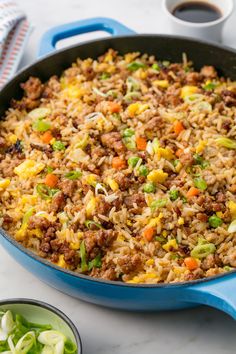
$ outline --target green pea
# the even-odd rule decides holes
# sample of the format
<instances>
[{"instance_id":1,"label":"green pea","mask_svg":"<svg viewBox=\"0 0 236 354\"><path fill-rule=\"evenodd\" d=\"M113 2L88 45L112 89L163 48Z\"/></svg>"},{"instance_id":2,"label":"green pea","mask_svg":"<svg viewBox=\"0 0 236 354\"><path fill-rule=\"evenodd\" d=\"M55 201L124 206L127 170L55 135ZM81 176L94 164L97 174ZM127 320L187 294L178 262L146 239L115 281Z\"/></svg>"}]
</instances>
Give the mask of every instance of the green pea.
<instances>
[{"instance_id":1,"label":"green pea","mask_svg":"<svg viewBox=\"0 0 236 354\"><path fill-rule=\"evenodd\" d=\"M174 201L178 199L179 195L179 191L175 189L176 190L173 190L169 191L169 196L172 201Z\"/></svg>"},{"instance_id":2,"label":"green pea","mask_svg":"<svg viewBox=\"0 0 236 354\"><path fill-rule=\"evenodd\" d=\"M207 184L205 180L203 178L199 177L200 178L195 178L194 181L194 186L199 189L202 190L206 190L207 188Z\"/></svg>"},{"instance_id":3,"label":"green pea","mask_svg":"<svg viewBox=\"0 0 236 354\"><path fill-rule=\"evenodd\" d=\"M130 157L128 160L128 165L133 168L135 167L140 159L139 157L135 156L134 157Z\"/></svg>"},{"instance_id":4,"label":"green pea","mask_svg":"<svg viewBox=\"0 0 236 354\"><path fill-rule=\"evenodd\" d=\"M57 151L61 151L65 150L65 146L63 142L58 140L59 141L55 141L52 145L54 151L59 150Z\"/></svg>"},{"instance_id":5,"label":"green pea","mask_svg":"<svg viewBox=\"0 0 236 354\"><path fill-rule=\"evenodd\" d=\"M221 218L216 215L211 215L213 216L209 217L208 221L210 226L214 228L216 228L222 225L223 222Z\"/></svg>"},{"instance_id":6,"label":"green pea","mask_svg":"<svg viewBox=\"0 0 236 354\"><path fill-rule=\"evenodd\" d=\"M144 165L140 165L139 170L139 174L142 176L146 177L147 176L149 172L148 168Z\"/></svg>"},{"instance_id":7,"label":"green pea","mask_svg":"<svg viewBox=\"0 0 236 354\"><path fill-rule=\"evenodd\" d=\"M143 188L143 191L146 193L154 193L156 189L155 185L152 183L146 183Z\"/></svg>"},{"instance_id":8,"label":"green pea","mask_svg":"<svg viewBox=\"0 0 236 354\"><path fill-rule=\"evenodd\" d=\"M123 137L132 137L135 133L133 129L129 128L128 128L124 130L123 133Z\"/></svg>"},{"instance_id":9,"label":"green pea","mask_svg":"<svg viewBox=\"0 0 236 354\"><path fill-rule=\"evenodd\" d=\"M127 65L127 69L131 71L135 71L139 69L140 68L144 68L146 67L145 64L144 64L140 62L134 61L136 62L132 62Z\"/></svg>"}]
</instances>

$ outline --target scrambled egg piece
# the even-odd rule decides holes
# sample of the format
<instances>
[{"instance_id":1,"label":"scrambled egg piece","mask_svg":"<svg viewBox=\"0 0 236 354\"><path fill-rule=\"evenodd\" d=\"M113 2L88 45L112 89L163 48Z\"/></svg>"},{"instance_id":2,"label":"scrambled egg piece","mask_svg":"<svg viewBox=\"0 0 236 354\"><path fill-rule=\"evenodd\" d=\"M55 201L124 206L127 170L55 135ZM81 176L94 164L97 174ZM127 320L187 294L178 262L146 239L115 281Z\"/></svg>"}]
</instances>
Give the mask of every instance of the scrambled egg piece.
<instances>
[{"instance_id":1,"label":"scrambled egg piece","mask_svg":"<svg viewBox=\"0 0 236 354\"><path fill-rule=\"evenodd\" d=\"M34 161L34 160L27 159L22 163L19 166L15 167L14 171L20 178L25 179L36 176L38 174L44 169L45 165L44 163Z\"/></svg>"},{"instance_id":2,"label":"scrambled egg piece","mask_svg":"<svg viewBox=\"0 0 236 354\"><path fill-rule=\"evenodd\" d=\"M187 86L183 86L181 90L181 94L180 95L182 99L186 99L185 98L194 94L197 92L198 92L198 88L197 86L193 86L185 85Z\"/></svg>"},{"instance_id":3,"label":"scrambled egg piece","mask_svg":"<svg viewBox=\"0 0 236 354\"><path fill-rule=\"evenodd\" d=\"M168 80L154 80L152 83L153 85L159 87L163 88L167 88L169 87L169 83Z\"/></svg>"},{"instance_id":4,"label":"scrambled egg piece","mask_svg":"<svg viewBox=\"0 0 236 354\"><path fill-rule=\"evenodd\" d=\"M138 115L140 114L149 108L149 105L148 104L144 104L136 102L137 103L133 103L128 106L128 112L130 116L131 117L135 117L133 116Z\"/></svg>"},{"instance_id":5,"label":"scrambled egg piece","mask_svg":"<svg viewBox=\"0 0 236 354\"><path fill-rule=\"evenodd\" d=\"M6 189L9 185L11 181L9 180L11 179L0 179L0 191L2 191Z\"/></svg>"},{"instance_id":6,"label":"scrambled egg piece","mask_svg":"<svg viewBox=\"0 0 236 354\"><path fill-rule=\"evenodd\" d=\"M159 170L154 170L149 173L147 177L147 180L151 182L158 183L162 183L167 179L168 175L169 174L165 172L161 169L157 169Z\"/></svg>"},{"instance_id":7,"label":"scrambled egg piece","mask_svg":"<svg viewBox=\"0 0 236 354\"><path fill-rule=\"evenodd\" d=\"M162 246L164 250L168 252L172 250L173 249L177 250L178 249L178 245L176 239L172 239L170 240L165 244Z\"/></svg>"}]
</instances>

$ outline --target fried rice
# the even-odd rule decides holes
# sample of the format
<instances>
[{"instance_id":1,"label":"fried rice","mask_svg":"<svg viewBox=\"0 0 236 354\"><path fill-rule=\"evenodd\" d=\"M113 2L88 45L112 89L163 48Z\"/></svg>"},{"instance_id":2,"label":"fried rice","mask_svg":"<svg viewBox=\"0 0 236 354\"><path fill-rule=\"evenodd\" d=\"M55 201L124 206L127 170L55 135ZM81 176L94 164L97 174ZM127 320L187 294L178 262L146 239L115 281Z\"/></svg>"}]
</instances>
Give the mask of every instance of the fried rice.
<instances>
[{"instance_id":1,"label":"fried rice","mask_svg":"<svg viewBox=\"0 0 236 354\"><path fill-rule=\"evenodd\" d=\"M43 84L39 78L31 77L21 85L23 96L21 100L14 100L0 123L0 171L1 225L14 239L38 255L61 267L94 277L131 283L165 283L194 280L227 272L236 267L236 174L235 169L236 147L236 83L227 78L219 77L213 66L205 66L197 72L184 53L182 63L170 63L146 54L130 53L123 56L111 49L97 59L78 60L59 77L53 76Z\"/></svg>"}]
</instances>

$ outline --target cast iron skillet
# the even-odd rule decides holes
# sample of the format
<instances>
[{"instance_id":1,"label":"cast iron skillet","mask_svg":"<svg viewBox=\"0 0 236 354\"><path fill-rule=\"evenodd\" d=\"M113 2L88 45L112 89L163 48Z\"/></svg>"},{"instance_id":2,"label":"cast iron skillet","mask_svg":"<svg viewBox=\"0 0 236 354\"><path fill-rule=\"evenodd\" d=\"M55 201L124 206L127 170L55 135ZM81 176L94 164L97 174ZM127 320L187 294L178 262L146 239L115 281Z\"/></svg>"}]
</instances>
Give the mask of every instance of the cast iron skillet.
<instances>
[{"instance_id":1,"label":"cast iron skillet","mask_svg":"<svg viewBox=\"0 0 236 354\"><path fill-rule=\"evenodd\" d=\"M22 265L42 280L61 291L73 296L97 304L118 309L146 311L179 309L190 307L200 304L210 305L226 312L236 319L236 276L235 271L220 276L189 282L172 284L138 285L96 279L85 275L76 274L71 271L63 269L35 255L8 236L5 230L0 230L0 242L13 257ZM0 94L1 102L0 113L2 114L8 106L11 98L19 98L22 94L18 84L27 80L30 75L39 76L43 81L55 74L59 74L78 57L85 58L90 57L95 58L103 53L109 48L113 48L121 53L136 51L156 55L159 60L181 61L183 51L194 62L196 69L200 69L203 65L214 65L221 74L236 80L236 52L231 49L215 44L180 37L161 35L139 35L113 20L104 18L95 18L57 27L44 34L40 49L40 55L44 55L54 51L56 42L61 39L77 34L99 30L103 30L113 35L123 35L79 44L50 54L18 73L2 90Z\"/></svg>"}]
</instances>

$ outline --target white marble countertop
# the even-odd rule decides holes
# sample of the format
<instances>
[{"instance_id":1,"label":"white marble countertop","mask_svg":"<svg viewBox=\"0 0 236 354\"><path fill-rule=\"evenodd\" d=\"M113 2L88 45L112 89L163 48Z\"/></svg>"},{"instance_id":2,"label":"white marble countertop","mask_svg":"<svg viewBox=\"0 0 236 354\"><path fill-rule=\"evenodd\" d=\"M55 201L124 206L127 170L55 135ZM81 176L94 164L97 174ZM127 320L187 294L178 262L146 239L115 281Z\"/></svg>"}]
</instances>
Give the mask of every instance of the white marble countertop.
<instances>
[{"instance_id":1,"label":"white marble countertop","mask_svg":"<svg viewBox=\"0 0 236 354\"><path fill-rule=\"evenodd\" d=\"M236 352L236 323L228 316L218 311L204 307L197 308L190 310L149 314L130 313L105 309L71 298L44 284L19 265L1 248L0 265L0 298L25 297L39 299L50 303L56 306L66 313L76 324L81 334L85 354L149 354L156 353L167 354L171 353L178 354L197 354L201 353L214 354L232 354ZM38 1L26 0L17 0L27 13L35 28L32 34L21 65L32 62L35 58L40 38L44 31L52 26L89 17L100 16L113 17L139 32L170 33L166 25L166 20L161 11L160 0L57 0L42 0ZM223 43L236 47L236 40L234 26L236 11L224 28ZM95 34L90 34L89 38L93 38Z\"/></svg>"}]
</instances>

